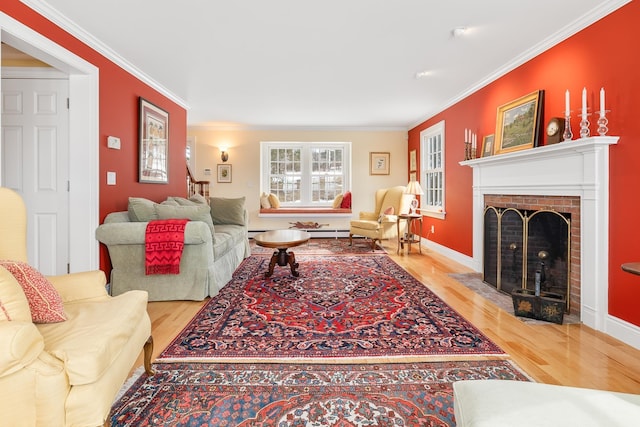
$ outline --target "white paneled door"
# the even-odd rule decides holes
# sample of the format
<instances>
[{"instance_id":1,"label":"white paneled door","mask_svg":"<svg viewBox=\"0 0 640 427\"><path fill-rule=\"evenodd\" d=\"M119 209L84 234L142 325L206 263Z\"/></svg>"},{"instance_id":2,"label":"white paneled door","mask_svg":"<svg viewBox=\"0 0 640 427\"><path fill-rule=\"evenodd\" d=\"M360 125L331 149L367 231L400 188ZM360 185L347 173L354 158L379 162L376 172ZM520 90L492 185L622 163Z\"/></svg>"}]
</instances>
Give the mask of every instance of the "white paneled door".
<instances>
[{"instance_id":1,"label":"white paneled door","mask_svg":"<svg viewBox=\"0 0 640 427\"><path fill-rule=\"evenodd\" d=\"M69 257L69 144L68 81L61 79L23 79L3 78L1 83L2 121L0 177L2 186L11 188L21 194L27 207L28 217L28 255L30 264L46 275L63 274L67 272Z\"/></svg>"}]
</instances>

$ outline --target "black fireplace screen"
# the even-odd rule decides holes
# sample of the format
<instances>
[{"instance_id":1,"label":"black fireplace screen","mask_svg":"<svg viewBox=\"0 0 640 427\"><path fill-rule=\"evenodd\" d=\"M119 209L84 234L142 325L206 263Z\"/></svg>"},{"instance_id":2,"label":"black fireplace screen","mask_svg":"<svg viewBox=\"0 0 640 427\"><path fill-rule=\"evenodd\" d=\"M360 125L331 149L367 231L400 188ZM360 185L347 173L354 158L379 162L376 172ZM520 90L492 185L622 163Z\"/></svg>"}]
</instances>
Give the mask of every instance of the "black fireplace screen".
<instances>
[{"instance_id":1,"label":"black fireplace screen","mask_svg":"<svg viewBox=\"0 0 640 427\"><path fill-rule=\"evenodd\" d=\"M524 288L534 291L552 292L564 296L569 308L570 264L570 215L549 210L528 211L511 208L500 208L489 206L484 211L484 242L483 281L510 295L513 290Z\"/></svg>"}]
</instances>

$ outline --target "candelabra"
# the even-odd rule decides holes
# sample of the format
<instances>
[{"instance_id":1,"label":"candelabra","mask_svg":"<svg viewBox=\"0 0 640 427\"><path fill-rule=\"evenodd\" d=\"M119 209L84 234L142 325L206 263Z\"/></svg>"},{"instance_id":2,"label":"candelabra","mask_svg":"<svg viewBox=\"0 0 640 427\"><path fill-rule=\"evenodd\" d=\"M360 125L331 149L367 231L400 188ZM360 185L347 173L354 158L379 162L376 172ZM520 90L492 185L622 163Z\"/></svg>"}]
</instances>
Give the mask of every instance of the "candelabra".
<instances>
[{"instance_id":1,"label":"candelabra","mask_svg":"<svg viewBox=\"0 0 640 427\"><path fill-rule=\"evenodd\" d=\"M589 114L584 111L583 112L581 116L580 127L580 138L586 138L590 136L590 131L589 129L590 123L588 119Z\"/></svg>"},{"instance_id":2,"label":"candelabra","mask_svg":"<svg viewBox=\"0 0 640 427\"><path fill-rule=\"evenodd\" d=\"M599 117L597 121L597 131L600 136L605 136L608 131L608 120L605 115L605 113L611 110L603 110L599 111Z\"/></svg>"},{"instance_id":3,"label":"candelabra","mask_svg":"<svg viewBox=\"0 0 640 427\"><path fill-rule=\"evenodd\" d=\"M572 134L570 119L570 115L567 114L565 117L565 126L563 136L563 140L566 141L571 141L573 137L573 132Z\"/></svg>"}]
</instances>

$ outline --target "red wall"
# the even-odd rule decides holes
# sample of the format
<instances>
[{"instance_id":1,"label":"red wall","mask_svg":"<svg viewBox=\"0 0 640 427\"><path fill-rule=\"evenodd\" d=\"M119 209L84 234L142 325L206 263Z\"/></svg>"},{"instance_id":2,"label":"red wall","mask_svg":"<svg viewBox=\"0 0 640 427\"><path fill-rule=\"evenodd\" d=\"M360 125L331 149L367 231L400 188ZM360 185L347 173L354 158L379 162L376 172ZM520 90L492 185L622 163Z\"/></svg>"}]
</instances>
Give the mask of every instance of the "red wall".
<instances>
[{"instance_id":1,"label":"red wall","mask_svg":"<svg viewBox=\"0 0 640 427\"><path fill-rule=\"evenodd\" d=\"M126 210L128 196L140 196L159 201L163 200L169 195L186 195L185 174L186 123L186 110L144 83L26 6L17 0L3 0L0 6L1 11L17 20L99 68L99 158L100 196L99 205L100 223L107 213L118 210ZM170 147L169 184L141 184L137 182L138 170L138 97L142 97L169 112L169 132ZM118 136L121 140L121 150L111 150L106 147L106 140L109 135ZM100 264L103 270L110 271L110 265L106 247L101 247ZM117 175L117 186L106 186L106 171L115 171Z\"/></svg>"},{"instance_id":2,"label":"red wall","mask_svg":"<svg viewBox=\"0 0 640 427\"><path fill-rule=\"evenodd\" d=\"M640 2L632 2L582 31L519 67L496 81L409 131L409 150L420 150L419 137L420 131L444 119L446 146L446 220L425 219L427 231L435 223L436 234L428 236L431 240L472 257L472 168L458 165L464 156L463 134L466 127L478 133L478 142L486 135L495 133L496 110L501 105L539 89L545 90L544 123L551 117L564 115L564 94L567 89L571 92L572 128L575 138L579 128L576 113L580 108L580 96L583 86L588 89L588 105L599 109L599 88L605 87L609 122L609 135L621 137L618 144L610 149L610 175L609 310L611 315L640 326L640 311L637 303L640 299L640 278L621 271L620 264L640 260L640 228L637 220L640 202L634 191L640 180L640 80L637 76L640 65L640 56L634 52L640 41ZM595 125L590 130L595 134Z\"/></svg>"}]
</instances>

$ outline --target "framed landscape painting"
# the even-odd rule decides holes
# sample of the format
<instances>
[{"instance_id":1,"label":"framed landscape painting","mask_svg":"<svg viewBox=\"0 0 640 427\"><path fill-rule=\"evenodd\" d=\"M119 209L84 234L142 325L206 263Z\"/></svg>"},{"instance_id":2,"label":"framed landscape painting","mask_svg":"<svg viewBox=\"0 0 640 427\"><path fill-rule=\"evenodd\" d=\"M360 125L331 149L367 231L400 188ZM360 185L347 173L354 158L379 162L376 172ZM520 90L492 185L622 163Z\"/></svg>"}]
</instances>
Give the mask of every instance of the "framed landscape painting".
<instances>
[{"instance_id":1,"label":"framed landscape painting","mask_svg":"<svg viewBox=\"0 0 640 427\"><path fill-rule=\"evenodd\" d=\"M494 146L494 154L506 153L531 148L537 146L540 132L544 91L539 90L522 97L499 107L497 113L496 128Z\"/></svg>"},{"instance_id":2,"label":"framed landscape painting","mask_svg":"<svg viewBox=\"0 0 640 427\"><path fill-rule=\"evenodd\" d=\"M169 113L163 110L146 100L140 97L139 104L139 182L144 183L168 183L168 163L169 131L168 127L169 121Z\"/></svg>"}]
</instances>

